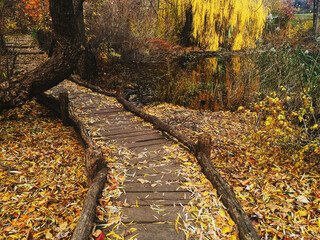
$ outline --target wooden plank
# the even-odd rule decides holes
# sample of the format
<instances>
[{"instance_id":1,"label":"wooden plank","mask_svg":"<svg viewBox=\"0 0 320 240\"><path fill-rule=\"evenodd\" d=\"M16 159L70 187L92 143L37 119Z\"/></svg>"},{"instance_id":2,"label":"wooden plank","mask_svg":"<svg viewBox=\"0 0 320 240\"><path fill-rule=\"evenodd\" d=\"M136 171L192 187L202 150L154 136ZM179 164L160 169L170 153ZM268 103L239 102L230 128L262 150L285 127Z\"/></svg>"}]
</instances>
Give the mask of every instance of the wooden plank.
<instances>
[{"instance_id":1,"label":"wooden plank","mask_svg":"<svg viewBox=\"0 0 320 240\"><path fill-rule=\"evenodd\" d=\"M140 183L125 183L122 187L125 191L126 192L164 192L162 191L171 192L184 192L187 190L183 188L182 187L179 183L166 184L162 183L163 184L157 184L153 186L151 186L151 183L142 184Z\"/></svg>"},{"instance_id":2,"label":"wooden plank","mask_svg":"<svg viewBox=\"0 0 320 240\"><path fill-rule=\"evenodd\" d=\"M142 167L141 170L136 168L132 168L128 170L126 174L129 175L142 176L146 174L150 174L157 173L162 174L169 173L173 173L178 170L175 167L171 166L144 166L146 167ZM176 166L178 167L179 165L177 164Z\"/></svg>"},{"instance_id":3,"label":"wooden plank","mask_svg":"<svg viewBox=\"0 0 320 240\"><path fill-rule=\"evenodd\" d=\"M150 128L145 127L137 125L129 125L121 127L114 127L107 129L101 129L100 131L101 135L105 137L109 136L120 135L128 133L128 134L131 133L141 132L146 130L150 130Z\"/></svg>"},{"instance_id":4,"label":"wooden plank","mask_svg":"<svg viewBox=\"0 0 320 240\"><path fill-rule=\"evenodd\" d=\"M141 147L146 147L154 145L162 145L169 142L168 141L167 139L155 139L153 140L152 140L141 142L125 143L124 146L125 146L129 149L131 149ZM162 146L161 147L162 149Z\"/></svg>"},{"instance_id":5,"label":"wooden plank","mask_svg":"<svg viewBox=\"0 0 320 240\"><path fill-rule=\"evenodd\" d=\"M173 206L178 205L186 205L190 201L192 194L189 192L154 192L150 193L146 192L139 193L131 192L130 192L122 194L119 198L113 200L118 201L124 203L124 202L131 205L135 205L138 204L139 206L143 206L156 204L165 205L169 205Z\"/></svg>"},{"instance_id":6,"label":"wooden plank","mask_svg":"<svg viewBox=\"0 0 320 240\"><path fill-rule=\"evenodd\" d=\"M129 122L138 123L133 121L132 121L130 116L123 116L116 114L118 115L110 115L106 114L107 117L105 118L101 118L104 120L102 120L99 118L97 118L97 121L93 123L90 123L90 125L100 124L98 123L102 122L104 124L108 123L112 123L122 121L122 122L125 121ZM88 115L90 114L91 116L91 113L88 113Z\"/></svg>"},{"instance_id":7,"label":"wooden plank","mask_svg":"<svg viewBox=\"0 0 320 240\"><path fill-rule=\"evenodd\" d=\"M138 131L124 133L120 133L115 135L105 136L100 137L100 139L112 140L113 139L120 139L131 138L143 136L153 134L151 135L155 135L157 134L161 136L164 136L162 135L156 131L151 129L148 130Z\"/></svg>"},{"instance_id":8,"label":"wooden plank","mask_svg":"<svg viewBox=\"0 0 320 240\"><path fill-rule=\"evenodd\" d=\"M184 206L188 204L190 200L186 199L175 200L161 199L156 200L148 199L139 199L127 198L129 199L125 199L125 201L122 201L120 202L128 204L132 207L141 206L182 206L180 205ZM118 201L117 199L116 201Z\"/></svg>"},{"instance_id":9,"label":"wooden plank","mask_svg":"<svg viewBox=\"0 0 320 240\"><path fill-rule=\"evenodd\" d=\"M175 224L173 223L143 223L145 224L140 224L122 225L119 227L114 229L114 232L121 236L124 236L124 240L128 240L133 238L132 237L136 235L137 236L132 239L145 240L183 240L187 239L183 231L179 230L178 229L179 233L175 229ZM113 229L111 228L109 229L100 229L106 233L107 233ZM133 228L137 230L135 231L130 234L128 234L128 233L131 228ZM123 233L127 233L126 237Z\"/></svg>"},{"instance_id":10,"label":"wooden plank","mask_svg":"<svg viewBox=\"0 0 320 240\"><path fill-rule=\"evenodd\" d=\"M143 130L149 129L148 130L152 129L150 127L142 126L141 124L133 122L127 122L129 123L119 125L113 122L111 124L110 121L108 121L110 125L104 125L106 126L100 129L102 130L100 131L109 133L110 132L119 131L119 134L120 133L124 133L129 130L134 130L138 129ZM121 131L119 130L123 129L123 131ZM106 120L108 120L107 118Z\"/></svg>"},{"instance_id":11,"label":"wooden plank","mask_svg":"<svg viewBox=\"0 0 320 240\"><path fill-rule=\"evenodd\" d=\"M181 218L185 220L186 219L192 219L191 214L186 212L185 211L183 207L177 205L177 206L151 206L129 207L124 207L123 210L124 217L122 217L122 222L126 224L132 222L134 219L134 223L145 223L166 222L175 222L178 216L179 213Z\"/></svg>"},{"instance_id":12,"label":"wooden plank","mask_svg":"<svg viewBox=\"0 0 320 240\"><path fill-rule=\"evenodd\" d=\"M160 173L153 173L151 174L144 174L143 176L141 175L137 175L133 177L127 177L126 182L139 182L139 180L149 181L151 182L160 181L164 183L167 181L186 181L183 179L184 178L173 173L166 173L168 174Z\"/></svg>"},{"instance_id":13,"label":"wooden plank","mask_svg":"<svg viewBox=\"0 0 320 240\"><path fill-rule=\"evenodd\" d=\"M123 137L125 136L110 138L106 138L106 140L113 140L119 143L128 144L148 142L153 141L160 140L164 140L167 142L166 138L158 134L147 134L138 136L133 136Z\"/></svg>"},{"instance_id":14,"label":"wooden plank","mask_svg":"<svg viewBox=\"0 0 320 240\"><path fill-rule=\"evenodd\" d=\"M131 147L129 148L130 150L138 153L141 152L151 152L155 151L155 152L160 150L163 149L163 145L159 144L155 144L155 145L142 146L138 147Z\"/></svg>"},{"instance_id":15,"label":"wooden plank","mask_svg":"<svg viewBox=\"0 0 320 240\"><path fill-rule=\"evenodd\" d=\"M89 108L85 109L88 111L82 111L84 109L80 108L82 109L79 108L82 112L78 114L81 115L89 115L95 117L103 115L103 116L107 116L111 114L114 114L122 112L123 111L117 110L112 110L106 109L93 111L91 112L87 110L94 109L96 108Z\"/></svg>"},{"instance_id":16,"label":"wooden plank","mask_svg":"<svg viewBox=\"0 0 320 240\"><path fill-rule=\"evenodd\" d=\"M164 166L169 164L172 165L176 164L177 165L173 167L177 167L181 166L177 163L173 162L166 163L161 155L157 156L151 156L143 158L135 158L131 159L130 163L136 165L135 167L137 170L138 166L140 168L150 168L158 166ZM160 147L162 147L161 145ZM161 148L160 150L162 150Z\"/></svg>"}]
</instances>

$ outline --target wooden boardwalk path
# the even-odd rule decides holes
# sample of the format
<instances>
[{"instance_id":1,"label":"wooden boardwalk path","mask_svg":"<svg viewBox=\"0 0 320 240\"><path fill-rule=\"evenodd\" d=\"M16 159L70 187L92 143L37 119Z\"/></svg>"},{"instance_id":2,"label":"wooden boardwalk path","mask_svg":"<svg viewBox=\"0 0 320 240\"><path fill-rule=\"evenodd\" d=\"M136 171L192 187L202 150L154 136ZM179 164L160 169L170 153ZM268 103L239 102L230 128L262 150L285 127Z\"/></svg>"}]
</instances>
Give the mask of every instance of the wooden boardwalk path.
<instances>
[{"instance_id":1,"label":"wooden boardwalk path","mask_svg":"<svg viewBox=\"0 0 320 240\"><path fill-rule=\"evenodd\" d=\"M70 82L65 82L55 87L49 91L51 95L57 96L61 92L69 92L70 101L75 109L75 111L85 123L89 134L99 145L108 144L114 144L120 149L124 147L131 150L133 158L129 160L129 166L127 169L125 181L121 189L122 193L116 201L120 202L123 207L123 216L121 219L122 225L113 231L120 235L126 232L126 223L128 228L134 228L138 229L132 234L137 234L136 239L142 240L146 239L171 240L185 239L185 234L181 231L177 232L176 219L182 219L191 218L184 210L184 206L188 203L191 197L191 192L182 187L181 182L187 181L182 177L177 175L180 166L179 161L169 161L163 158L165 154L163 146L172 144L172 141L167 139L162 133L154 129L150 126L146 126L142 121L135 120L132 115L124 111L121 105L115 102L108 102L105 96L89 91ZM133 235L129 235L123 239L129 239ZM106 234L110 228L105 228ZM131 207L137 205L140 207Z\"/></svg>"}]
</instances>

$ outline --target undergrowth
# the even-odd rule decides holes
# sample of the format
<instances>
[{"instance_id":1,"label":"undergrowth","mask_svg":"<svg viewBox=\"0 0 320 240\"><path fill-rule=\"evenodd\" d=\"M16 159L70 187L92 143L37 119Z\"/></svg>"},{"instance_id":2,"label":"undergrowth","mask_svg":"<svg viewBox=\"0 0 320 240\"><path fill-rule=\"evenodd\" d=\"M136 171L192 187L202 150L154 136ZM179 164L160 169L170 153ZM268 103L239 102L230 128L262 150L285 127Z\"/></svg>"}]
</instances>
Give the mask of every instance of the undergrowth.
<instances>
[{"instance_id":1,"label":"undergrowth","mask_svg":"<svg viewBox=\"0 0 320 240\"><path fill-rule=\"evenodd\" d=\"M313 168L319 166L320 158L319 154L320 144L319 112L320 88L320 75L319 52L311 52L300 47L293 48L287 43L283 48L261 53L256 53L252 67L257 70L260 83L259 92L253 105L252 109L255 113L256 125L252 127L250 141L259 146L264 155L269 157L271 161L293 161L296 166L300 166L306 163Z\"/></svg>"}]
</instances>

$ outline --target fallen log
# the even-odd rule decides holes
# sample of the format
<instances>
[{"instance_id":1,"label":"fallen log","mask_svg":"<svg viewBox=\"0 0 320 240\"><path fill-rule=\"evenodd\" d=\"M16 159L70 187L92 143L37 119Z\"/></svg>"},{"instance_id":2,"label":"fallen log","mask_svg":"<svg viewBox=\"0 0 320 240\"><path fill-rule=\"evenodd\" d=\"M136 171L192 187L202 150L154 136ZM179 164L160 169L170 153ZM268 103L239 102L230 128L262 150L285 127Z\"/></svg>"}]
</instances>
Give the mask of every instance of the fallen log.
<instances>
[{"instance_id":1,"label":"fallen log","mask_svg":"<svg viewBox=\"0 0 320 240\"><path fill-rule=\"evenodd\" d=\"M87 149L88 148L95 148L95 145L91 137L89 136L87 131L85 127L80 120L75 114L71 103L69 103L70 107L69 105L68 111L69 117L76 131L80 137L83 142L85 143Z\"/></svg>"},{"instance_id":2,"label":"fallen log","mask_svg":"<svg viewBox=\"0 0 320 240\"><path fill-rule=\"evenodd\" d=\"M249 218L245 212L242 208L240 202L236 198L234 193L229 186L226 180L224 180L220 174L212 165L210 160L211 148L211 139L209 135L204 135L199 138L197 148L197 152L196 156L201 167L203 172L206 176L213 186L217 191L219 196L231 217L236 224L238 228L239 234L239 238L243 240L256 240L260 239L252 223Z\"/></svg>"},{"instance_id":3,"label":"fallen log","mask_svg":"<svg viewBox=\"0 0 320 240\"><path fill-rule=\"evenodd\" d=\"M107 169L103 167L97 174L89 188L85 198L82 211L73 234L71 240L85 240L89 239L89 237L94 220L96 215L97 199L101 192L107 179Z\"/></svg>"},{"instance_id":4,"label":"fallen log","mask_svg":"<svg viewBox=\"0 0 320 240\"><path fill-rule=\"evenodd\" d=\"M106 167L103 156L103 153L100 147L97 146L89 135L84 125L78 117L74 113L73 109L72 104L69 103L67 91L59 94L60 112L62 117L63 123L68 125L71 121L79 134L81 138L86 145L87 146L86 151L86 167L88 182L88 187L92 184L97 173L102 169Z\"/></svg>"},{"instance_id":5,"label":"fallen log","mask_svg":"<svg viewBox=\"0 0 320 240\"><path fill-rule=\"evenodd\" d=\"M89 188L85 198L81 214L71 239L76 240L85 240L89 239L90 232L95 219L97 202L105 183L107 179L107 168L104 159L102 149L95 144L89 135L84 125L78 117L74 113L72 104L68 101L68 93L60 93L59 96L60 101L56 98L50 95L43 93L39 98L45 103L47 103L50 107L54 107L57 112L60 112L65 123L69 124L71 122L79 136L85 145L86 159L85 157L88 183Z\"/></svg>"},{"instance_id":6,"label":"fallen log","mask_svg":"<svg viewBox=\"0 0 320 240\"><path fill-rule=\"evenodd\" d=\"M100 147L95 146L86 149L86 159L85 157L86 163L87 176L88 182L88 186L91 186L94 182L95 177L101 169L107 168L103 157L103 153Z\"/></svg>"},{"instance_id":7,"label":"fallen log","mask_svg":"<svg viewBox=\"0 0 320 240\"><path fill-rule=\"evenodd\" d=\"M70 120L68 110L69 106L69 102L68 93L66 92L62 92L64 93L60 93L59 95L60 111L63 124L63 125L67 126L70 125Z\"/></svg>"}]
</instances>

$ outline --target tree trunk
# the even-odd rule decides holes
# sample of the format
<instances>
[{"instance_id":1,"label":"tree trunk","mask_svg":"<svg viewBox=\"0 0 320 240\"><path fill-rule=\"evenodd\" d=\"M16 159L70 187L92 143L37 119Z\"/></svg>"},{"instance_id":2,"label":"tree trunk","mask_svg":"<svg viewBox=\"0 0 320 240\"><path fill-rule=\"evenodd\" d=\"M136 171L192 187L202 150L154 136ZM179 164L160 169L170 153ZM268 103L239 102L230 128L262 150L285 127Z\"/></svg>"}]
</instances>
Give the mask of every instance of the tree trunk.
<instances>
[{"instance_id":1,"label":"tree trunk","mask_svg":"<svg viewBox=\"0 0 320 240\"><path fill-rule=\"evenodd\" d=\"M4 54L5 54L6 50L7 50L6 47L3 35L1 31L1 28L0 30L0 56Z\"/></svg>"},{"instance_id":2,"label":"tree trunk","mask_svg":"<svg viewBox=\"0 0 320 240\"><path fill-rule=\"evenodd\" d=\"M319 0L314 0L313 7L313 27L314 37L316 38L318 34L319 28Z\"/></svg>"},{"instance_id":3,"label":"tree trunk","mask_svg":"<svg viewBox=\"0 0 320 240\"><path fill-rule=\"evenodd\" d=\"M56 43L53 56L34 70L20 77L4 82L0 83L0 110L17 106L36 95L56 85L68 77L74 69L84 49L85 43L85 32L83 18L83 4L84 0L50 0L50 11L52 19L54 35L55 35Z\"/></svg>"},{"instance_id":4,"label":"tree trunk","mask_svg":"<svg viewBox=\"0 0 320 240\"><path fill-rule=\"evenodd\" d=\"M187 47L191 46L191 40L192 32L193 18L192 5L189 5L186 10L186 18L185 23L180 36L180 41L181 45Z\"/></svg>"},{"instance_id":5,"label":"tree trunk","mask_svg":"<svg viewBox=\"0 0 320 240\"><path fill-rule=\"evenodd\" d=\"M81 78L83 80L87 80L85 81L96 83L96 79L98 78L98 71L95 53L92 50L91 46L89 45L87 45L84 52L83 53L80 58L77 65L77 72Z\"/></svg>"}]
</instances>

